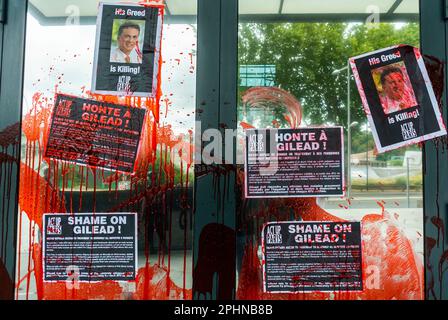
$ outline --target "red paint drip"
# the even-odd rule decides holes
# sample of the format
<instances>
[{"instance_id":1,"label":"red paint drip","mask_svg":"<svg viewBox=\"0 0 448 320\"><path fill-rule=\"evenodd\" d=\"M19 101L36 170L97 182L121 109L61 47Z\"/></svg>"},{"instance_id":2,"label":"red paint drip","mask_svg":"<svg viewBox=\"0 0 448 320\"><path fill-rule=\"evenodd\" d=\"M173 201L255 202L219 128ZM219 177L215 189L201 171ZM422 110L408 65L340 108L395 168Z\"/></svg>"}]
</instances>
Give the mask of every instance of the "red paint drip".
<instances>
[{"instance_id":1,"label":"red paint drip","mask_svg":"<svg viewBox=\"0 0 448 320\"><path fill-rule=\"evenodd\" d=\"M14 283L12 279L11 279L7 270L5 266L1 260L0 261L0 285L1 283L0 290L0 300L11 300L12 298L14 287Z\"/></svg>"}]
</instances>

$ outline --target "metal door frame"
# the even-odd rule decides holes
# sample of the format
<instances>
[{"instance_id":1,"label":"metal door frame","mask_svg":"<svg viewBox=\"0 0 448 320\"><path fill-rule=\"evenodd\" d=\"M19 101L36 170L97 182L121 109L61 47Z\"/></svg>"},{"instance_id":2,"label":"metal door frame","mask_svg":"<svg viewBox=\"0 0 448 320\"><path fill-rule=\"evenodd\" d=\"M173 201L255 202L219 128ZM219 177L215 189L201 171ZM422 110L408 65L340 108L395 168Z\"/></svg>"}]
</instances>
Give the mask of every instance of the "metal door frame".
<instances>
[{"instance_id":1,"label":"metal door frame","mask_svg":"<svg viewBox=\"0 0 448 320\"><path fill-rule=\"evenodd\" d=\"M4 157L8 157L8 161L4 158L0 164L0 211L0 229L2 233L0 237L0 245L1 251L0 262L6 270L9 277L4 273L1 280L7 283L0 283L0 299L14 299L14 290L16 261L17 223L20 153L23 83L25 48L25 41L27 6L28 0L0 0L0 108L1 112L0 121L0 136L4 136L0 140L7 140L11 143L0 147Z\"/></svg>"},{"instance_id":2,"label":"metal door frame","mask_svg":"<svg viewBox=\"0 0 448 320\"><path fill-rule=\"evenodd\" d=\"M448 235L448 191L448 164L446 142L446 138L437 142L433 141L426 142L423 149L424 153L423 199L424 203L424 232L425 298L429 300L448 300L448 275L439 277L439 273L444 261L448 261L447 241ZM443 81L444 89L442 104L442 114L445 124L447 124L447 98L446 94L447 84L446 62L448 58L448 27L447 23L448 15L448 0L420 0L420 25L422 53L436 57L445 64L445 72Z\"/></svg>"},{"instance_id":3,"label":"metal door frame","mask_svg":"<svg viewBox=\"0 0 448 320\"><path fill-rule=\"evenodd\" d=\"M235 227L236 201L235 139L230 147L222 140L223 151L225 147L233 148L233 158L231 163L225 163L224 158L221 164L204 165L195 164L195 193L193 247L193 299L235 299L236 260ZM214 129L221 133L221 137L225 137L225 129L237 129L237 74L238 56L237 52L238 36L238 0L198 0L198 36L196 126L195 135L196 147L195 158L196 164L201 157L203 146L202 137L205 130ZM222 267L226 263L225 280Z\"/></svg>"}]
</instances>

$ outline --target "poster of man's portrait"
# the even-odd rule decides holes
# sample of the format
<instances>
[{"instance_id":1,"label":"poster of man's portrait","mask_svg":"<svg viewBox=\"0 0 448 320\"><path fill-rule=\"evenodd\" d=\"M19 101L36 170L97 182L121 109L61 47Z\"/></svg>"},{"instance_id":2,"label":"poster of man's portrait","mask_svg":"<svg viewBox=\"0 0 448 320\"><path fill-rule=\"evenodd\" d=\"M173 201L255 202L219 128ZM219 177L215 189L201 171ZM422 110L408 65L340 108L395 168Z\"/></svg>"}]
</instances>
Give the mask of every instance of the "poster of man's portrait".
<instances>
[{"instance_id":1,"label":"poster of man's portrait","mask_svg":"<svg viewBox=\"0 0 448 320\"><path fill-rule=\"evenodd\" d=\"M97 32L92 77L92 93L107 95L146 97L154 97L158 83L158 76L162 27L160 7L143 6L130 3L112 4L100 3L97 21Z\"/></svg>"},{"instance_id":2,"label":"poster of man's portrait","mask_svg":"<svg viewBox=\"0 0 448 320\"><path fill-rule=\"evenodd\" d=\"M431 81L422 55L419 49L408 45L398 45L357 56L349 60L364 109L371 128L376 147L379 153L385 152L445 135L446 131Z\"/></svg>"},{"instance_id":3,"label":"poster of man's portrait","mask_svg":"<svg viewBox=\"0 0 448 320\"><path fill-rule=\"evenodd\" d=\"M142 49L143 51L145 28L145 21L133 20L115 19L113 24L112 35L110 62L114 63L141 64L143 57Z\"/></svg>"}]
</instances>

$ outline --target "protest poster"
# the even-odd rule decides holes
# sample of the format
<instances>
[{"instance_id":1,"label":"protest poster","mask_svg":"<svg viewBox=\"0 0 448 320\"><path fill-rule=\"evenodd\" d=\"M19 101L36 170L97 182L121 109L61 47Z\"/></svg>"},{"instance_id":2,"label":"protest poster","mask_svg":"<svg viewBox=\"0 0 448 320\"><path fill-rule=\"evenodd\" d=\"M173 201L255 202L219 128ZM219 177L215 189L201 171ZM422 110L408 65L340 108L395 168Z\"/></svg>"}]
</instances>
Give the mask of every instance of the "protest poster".
<instances>
[{"instance_id":1,"label":"protest poster","mask_svg":"<svg viewBox=\"0 0 448 320\"><path fill-rule=\"evenodd\" d=\"M131 4L110 4L100 3L97 21L97 29L94 62L93 67L92 92L98 94L149 97L154 97L157 86L157 75L159 66L161 34L161 11L160 7L143 6Z\"/></svg>"},{"instance_id":2,"label":"protest poster","mask_svg":"<svg viewBox=\"0 0 448 320\"><path fill-rule=\"evenodd\" d=\"M317 127L315 128L280 129L246 129L245 168L245 198L271 198L344 196L344 160L343 131L342 127Z\"/></svg>"},{"instance_id":3,"label":"protest poster","mask_svg":"<svg viewBox=\"0 0 448 320\"><path fill-rule=\"evenodd\" d=\"M45 153L45 157L53 159L63 160L83 165L102 168L125 173L133 173L146 113L144 109L137 108L58 94L55 101Z\"/></svg>"},{"instance_id":4,"label":"protest poster","mask_svg":"<svg viewBox=\"0 0 448 320\"><path fill-rule=\"evenodd\" d=\"M361 222L293 222L270 222L265 225L262 232L263 270L263 282L264 292L276 293L297 292L357 292L363 290L362 272Z\"/></svg>"},{"instance_id":5,"label":"protest poster","mask_svg":"<svg viewBox=\"0 0 448 320\"><path fill-rule=\"evenodd\" d=\"M369 122L378 152L381 153L409 145L446 135L446 131L433 88L421 54L418 48L406 45L400 45L357 56L350 59L350 63L361 99Z\"/></svg>"},{"instance_id":6,"label":"protest poster","mask_svg":"<svg viewBox=\"0 0 448 320\"><path fill-rule=\"evenodd\" d=\"M76 276L77 281L100 281L107 280L124 281L135 280L137 269L137 213L77 213L73 214L55 213L48 213L43 215L43 263L44 281L66 281L69 276Z\"/></svg>"}]
</instances>

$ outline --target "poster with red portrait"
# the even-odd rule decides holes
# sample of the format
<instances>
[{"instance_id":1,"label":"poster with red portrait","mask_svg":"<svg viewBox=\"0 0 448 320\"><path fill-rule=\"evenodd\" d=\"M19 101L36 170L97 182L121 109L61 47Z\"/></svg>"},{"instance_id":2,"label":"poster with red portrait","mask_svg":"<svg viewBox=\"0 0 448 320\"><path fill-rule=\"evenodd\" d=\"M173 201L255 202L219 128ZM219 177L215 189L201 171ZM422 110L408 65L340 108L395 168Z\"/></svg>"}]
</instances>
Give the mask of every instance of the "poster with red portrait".
<instances>
[{"instance_id":1,"label":"poster with red portrait","mask_svg":"<svg viewBox=\"0 0 448 320\"><path fill-rule=\"evenodd\" d=\"M361 99L369 122L378 152L381 153L409 145L446 135L446 131L433 88L421 54L418 48L406 45L401 45L383 49L351 58L350 63Z\"/></svg>"}]
</instances>

